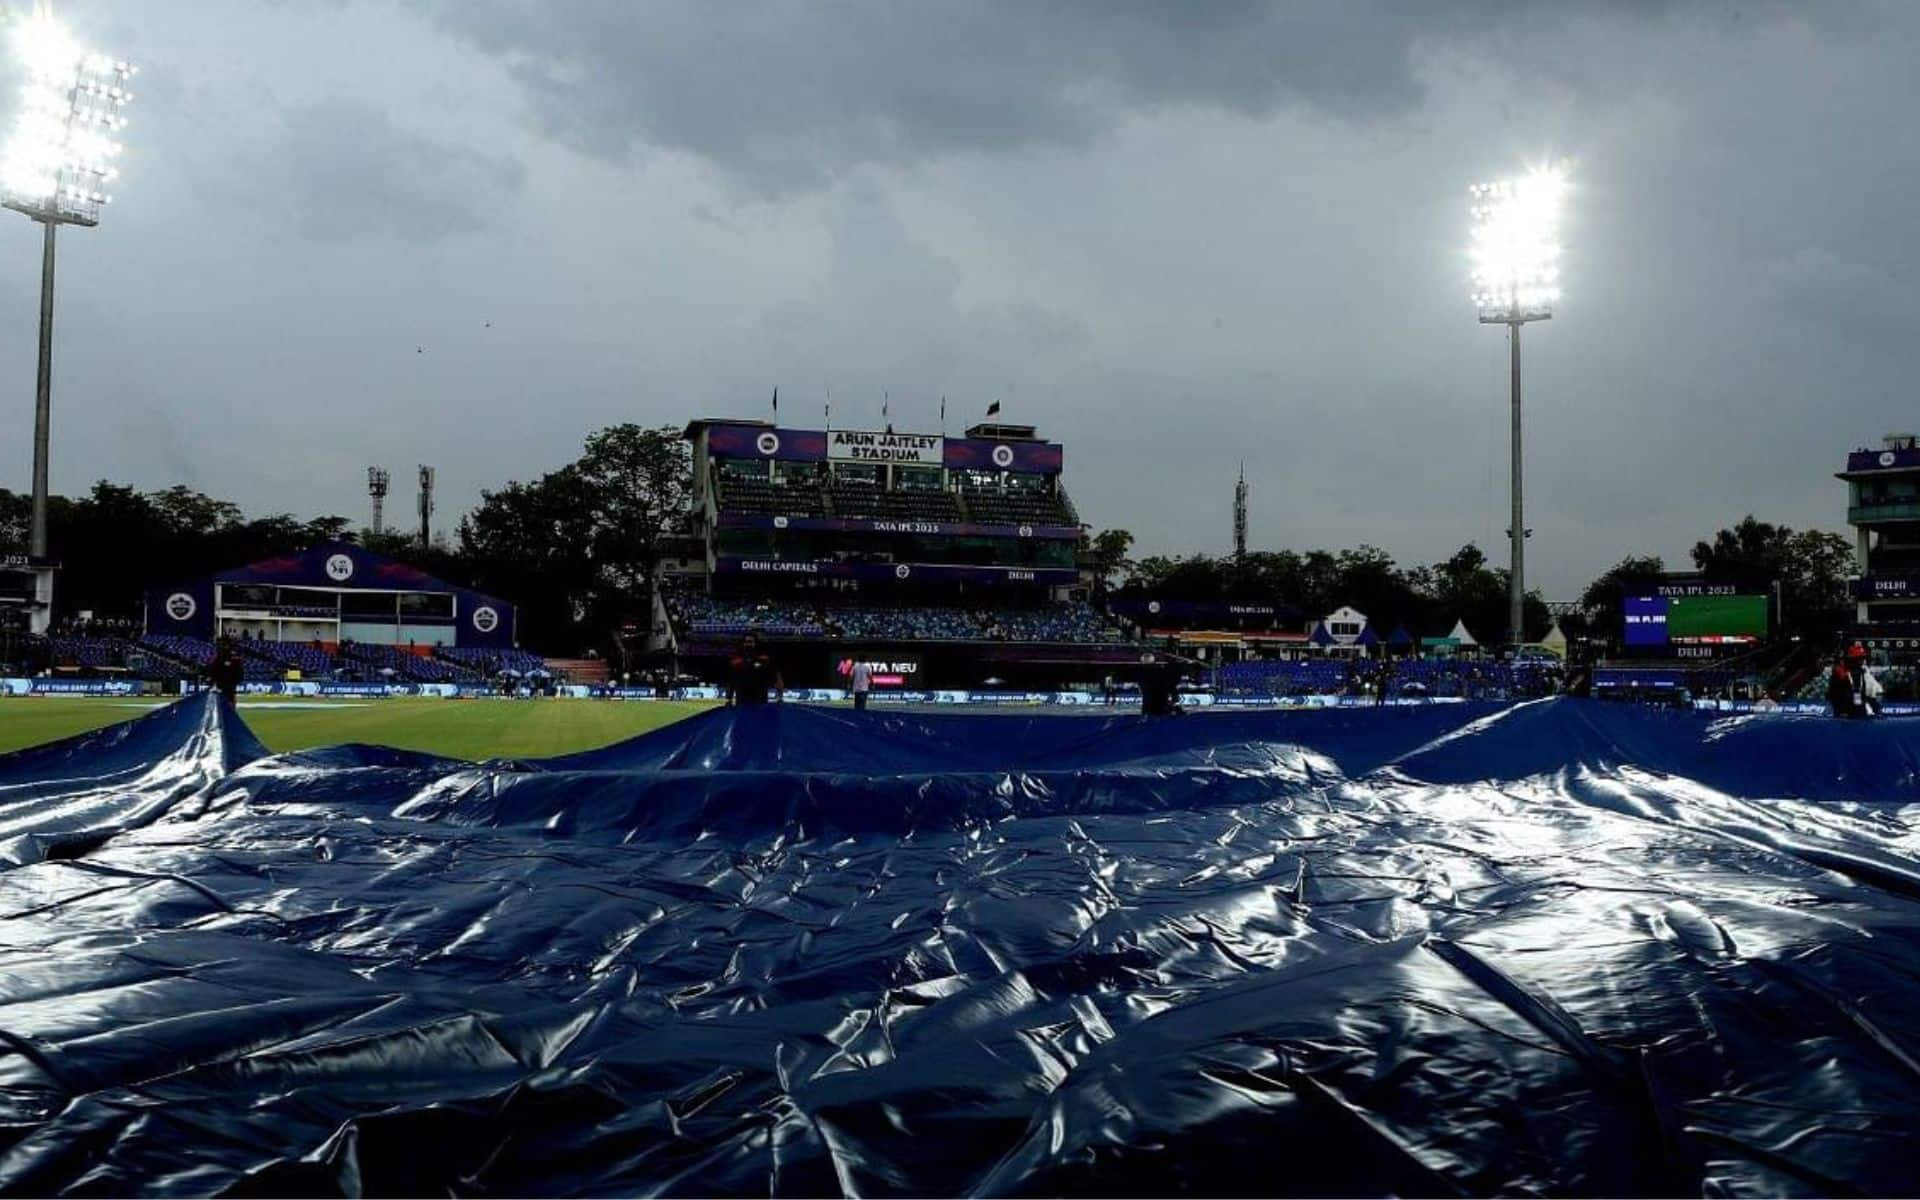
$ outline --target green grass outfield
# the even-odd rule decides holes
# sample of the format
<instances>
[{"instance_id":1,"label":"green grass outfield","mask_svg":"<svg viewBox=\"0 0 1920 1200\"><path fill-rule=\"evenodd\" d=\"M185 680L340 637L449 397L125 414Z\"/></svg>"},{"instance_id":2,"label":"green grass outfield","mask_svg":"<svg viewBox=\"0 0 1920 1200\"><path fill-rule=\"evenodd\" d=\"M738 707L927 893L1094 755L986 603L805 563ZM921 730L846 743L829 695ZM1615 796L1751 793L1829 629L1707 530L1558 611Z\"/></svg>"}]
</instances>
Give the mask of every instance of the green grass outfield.
<instances>
[{"instance_id":1,"label":"green grass outfield","mask_svg":"<svg viewBox=\"0 0 1920 1200\"><path fill-rule=\"evenodd\" d=\"M543 757L600 747L652 730L713 706L709 702L391 698L322 700L243 696L238 704L242 719L271 750L279 752L355 741L470 759L498 757ZM0 754L142 716L162 702L156 700L54 696L0 698Z\"/></svg>"}]
</instances>

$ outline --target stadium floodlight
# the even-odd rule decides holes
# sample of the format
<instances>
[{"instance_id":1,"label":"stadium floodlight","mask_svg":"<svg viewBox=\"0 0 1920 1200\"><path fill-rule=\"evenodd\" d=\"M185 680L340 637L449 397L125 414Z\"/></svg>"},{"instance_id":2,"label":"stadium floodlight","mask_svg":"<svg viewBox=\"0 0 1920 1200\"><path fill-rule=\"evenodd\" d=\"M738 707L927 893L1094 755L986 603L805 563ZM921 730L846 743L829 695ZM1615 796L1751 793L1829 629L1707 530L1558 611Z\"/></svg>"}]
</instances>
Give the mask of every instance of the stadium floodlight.
<instances>
[{"instance_id":1,"label":"stadium floodlight","mask_svg":"<svg viewBox=\"0 0 1920 1200\"><path fill-rule=\"evenodd\" d=\"M1559 296L1559 223L1568 184L1565 165L1556 164L1534 169L1518 178L1474 185L1470 190L1473 222L1471 245L1473 297L1482 324L1505 324L1509 329L1511 368L1511 488L1509 641L1516 647L1524 641L1525 539L1523 485L1520 333L1524 323L1549 319Z\"/></svg>"},{"instance_id":2,"label":"stadium floodlight","mask_svg":"<svg viewBox=\"0 0 1920 1200\"><path fill-rule=\"evenodd\" d=\"M0 202L44 226L38 374L36 401L30 555L47 557L48 456L55 251L55 231L61 225L96 226L109 199L105 188L118 174L113 162L121 148L116 136L127 124L120 112L133 98L127 86L136 69L130 64L88 51L40 5L32 15L15 20L10 31L10 48L21 83L17 112L0 156Z\"/></svg>"}]
</instances>

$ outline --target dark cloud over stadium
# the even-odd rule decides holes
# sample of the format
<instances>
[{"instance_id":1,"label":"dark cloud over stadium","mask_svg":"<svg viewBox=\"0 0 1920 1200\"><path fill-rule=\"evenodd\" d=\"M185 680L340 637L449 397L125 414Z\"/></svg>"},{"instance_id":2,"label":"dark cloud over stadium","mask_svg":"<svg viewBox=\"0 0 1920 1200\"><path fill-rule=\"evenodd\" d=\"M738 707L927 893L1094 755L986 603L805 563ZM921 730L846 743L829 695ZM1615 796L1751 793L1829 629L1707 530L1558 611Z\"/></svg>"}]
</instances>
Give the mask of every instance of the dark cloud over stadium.
<instances>
[{"instance_id":1,"label":"dark cloud over stadium","mask_svg":"<svg viewBox=\"0 0 1920 1200\"><path fill-rule=\"evenodd\" d=\"M1912 427L1920 224L1912 209L1920 11L1893 4L1800 12L1765 4L1587 5L711 4L169 6L73 0L59 9L81 35L143 64L120 195L103 226L62 240L54 486L72 492L103 476L154 487L183 480L256 509L364 515L363 466L439 466L444 524L484 487L566 462L595 425L760 412L776 383L788 421L815 418L830 386L837 425L876 424L883 390L900 429L931 429L944 393L956 426L995 399L1067 446L1067 483L1088 520L1135 529L1147 553L1226 548L1234 467L1247 459L1256 545L1376 543L1407 559L1433 559L1472 539L1498 555L1504 522L1505 347L1465 300L1466 184L1552 154L1575 160L1565 300L1553 322L1529 330L1531 573L1559 597L1629 550L1681 557L1693 539L1743 515L1838 528L1845 496L1830 476L1849 446ZM10 429L29 420L39 245L18 218L0 238L0 357L12 372ZM27 486L26 439L0 439L0 486Z\"/></svg>"}]
</instances>

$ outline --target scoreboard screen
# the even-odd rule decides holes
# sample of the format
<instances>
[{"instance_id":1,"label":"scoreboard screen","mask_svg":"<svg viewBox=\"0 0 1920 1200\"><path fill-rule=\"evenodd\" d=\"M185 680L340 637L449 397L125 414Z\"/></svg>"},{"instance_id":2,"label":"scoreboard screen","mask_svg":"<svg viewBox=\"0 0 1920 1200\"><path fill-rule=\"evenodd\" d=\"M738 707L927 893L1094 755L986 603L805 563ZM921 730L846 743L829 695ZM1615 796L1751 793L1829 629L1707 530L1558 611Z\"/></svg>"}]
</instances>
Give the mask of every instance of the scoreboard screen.
<instances>
[{"instance_id":1,"label":"scoreboard screen","mask_svg":"<svg viewBox=\"0 0 1920 1200\"><path fill-rule=\"evenodd\" d=\"M1767 595L1729 594L1628 597L1624 603L1623 620L1625 645L1636 647L1663 647L1671 645L1743 644L1759 641L1768 636L1770 603Z\"/></svg>"}]
</instances>

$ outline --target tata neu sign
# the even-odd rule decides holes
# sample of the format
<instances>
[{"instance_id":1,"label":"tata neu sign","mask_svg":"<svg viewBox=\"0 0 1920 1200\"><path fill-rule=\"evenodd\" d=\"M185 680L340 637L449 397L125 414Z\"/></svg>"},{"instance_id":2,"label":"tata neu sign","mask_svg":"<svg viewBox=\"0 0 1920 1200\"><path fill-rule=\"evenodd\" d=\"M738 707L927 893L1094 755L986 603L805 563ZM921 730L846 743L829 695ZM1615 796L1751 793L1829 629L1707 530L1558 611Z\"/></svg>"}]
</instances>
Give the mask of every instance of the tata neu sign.
<instances>
[{"instance_id":1,"label":"tata neu sign","mask_svg":"<svg viewBox=\"0 0 1920 1200\"><path fill-rule=\"evenodd\" d=\"M936 435L908 434L845 430L835 430L828 433L827 456L830 460L879 464L900 463L940 466L943 462L943 438Z\"/></svg>"}]
</instances>

